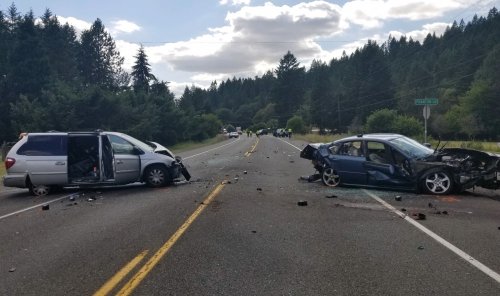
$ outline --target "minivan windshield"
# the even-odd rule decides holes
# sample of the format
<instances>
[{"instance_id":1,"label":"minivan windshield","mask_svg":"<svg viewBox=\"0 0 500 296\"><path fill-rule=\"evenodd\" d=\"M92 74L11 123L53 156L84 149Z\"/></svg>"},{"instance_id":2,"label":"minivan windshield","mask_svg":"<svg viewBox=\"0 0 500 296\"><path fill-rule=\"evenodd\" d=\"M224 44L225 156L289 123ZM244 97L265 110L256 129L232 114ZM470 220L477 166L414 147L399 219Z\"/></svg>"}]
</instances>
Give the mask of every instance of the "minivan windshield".
<instances>
[{"instance_id":1,"label":"minivan windshield","mask_svg":"<svg viewBox=\"0 0 500 296\"><path fill-rule=\"evenodd\" d=\"M115 134L125 139L131 143L135 146L139 148L144 151L154 152L154 148L147 144L137 139L125 134L119 133Z\"/></svg>"},{"instance_id":2,"label":"minivan windshield","mask_svg":"<svg viewBox=\"0 0 500 296\"><path fill-rule=\"evenodd\" d=\"M405 137L400 137L390 140L391 144L392 143L404 153L409 156L413 158L423 158L432 154L433 150L423 145L412 139Z\"/></svg>"}]
</instances>

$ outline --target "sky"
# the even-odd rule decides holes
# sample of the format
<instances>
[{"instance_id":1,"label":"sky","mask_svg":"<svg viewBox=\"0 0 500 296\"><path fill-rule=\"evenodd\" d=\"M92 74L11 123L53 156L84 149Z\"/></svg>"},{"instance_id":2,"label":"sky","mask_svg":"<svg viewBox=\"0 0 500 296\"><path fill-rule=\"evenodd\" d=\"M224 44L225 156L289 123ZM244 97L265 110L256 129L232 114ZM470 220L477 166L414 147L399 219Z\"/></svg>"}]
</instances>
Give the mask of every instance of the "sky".
<instances>
[{"instance_id":1,"label":"sky","mask_svg":"<svg viewBox=\"0 0 500 296\"><path fill-rule=\"evenodd\" d=\"M302 66L308 68L314 59L329 62L334 58L339 58L344 51L348 55L371 40L381 44L391 36L398 38L404 36L422 41L429 32L440 36L455 20L469 22L474 15L485 16L492 7L500 8L500 0L363 0L341 1L307 1L207 0L98 0L73 1L69 0L23 0L14 2L0 1L0 10L6 12L13 2L22 16L31 9L36 17L42 16L47 8L62 22L74 26L78 33L89 28L98 17L112 36L121 55L125 60L123 67L130 72L140 45L143 45L153 74L160 80L167 82L171 91L179 98L186 87L196 86L207 89L213 81L220 82L227 79L262 76L266 72L276 69L281 58L289 51L295 56Z\"/></svg>"}]
</instances>

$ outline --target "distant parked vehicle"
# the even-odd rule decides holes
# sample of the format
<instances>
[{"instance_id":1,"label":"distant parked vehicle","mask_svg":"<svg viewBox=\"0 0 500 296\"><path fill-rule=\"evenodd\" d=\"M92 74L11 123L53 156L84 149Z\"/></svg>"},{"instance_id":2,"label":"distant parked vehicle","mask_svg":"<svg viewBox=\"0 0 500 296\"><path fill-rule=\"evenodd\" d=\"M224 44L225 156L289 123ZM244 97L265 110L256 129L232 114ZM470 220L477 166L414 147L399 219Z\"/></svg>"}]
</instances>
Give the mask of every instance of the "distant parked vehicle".
<instances>
[{"instance_id":1,"label":"distant parked vehicle","mask_svg":"<svg viewBox=\"0 0 500 296\"><path fill-rule=\"evenodd\" d=\"M171 151L155 142L143 142L128 135L116 132L97 132L64 132L28 133L17 142L8 153L5 162L7 173L3 179L4 186L11 187L28 188L31 194L38 196L48 194L53 187L78 186L115 185L137 182L143 182L152 187L160 187L171 183L182 175L189 181L190 176L180 157L176 157Z\"/></svg>"},{"instance_id":2,"label":"distant parked vehicle","mask_svg":"<svg viewBox=\"0 0 500 296\"><path fill-rule=\"evenodd\" d=\"M228 137L231 138L237 138L239 137L239 133L235 131L236 132L232 132L228 133Z\"/></svg>"}]
</instances>

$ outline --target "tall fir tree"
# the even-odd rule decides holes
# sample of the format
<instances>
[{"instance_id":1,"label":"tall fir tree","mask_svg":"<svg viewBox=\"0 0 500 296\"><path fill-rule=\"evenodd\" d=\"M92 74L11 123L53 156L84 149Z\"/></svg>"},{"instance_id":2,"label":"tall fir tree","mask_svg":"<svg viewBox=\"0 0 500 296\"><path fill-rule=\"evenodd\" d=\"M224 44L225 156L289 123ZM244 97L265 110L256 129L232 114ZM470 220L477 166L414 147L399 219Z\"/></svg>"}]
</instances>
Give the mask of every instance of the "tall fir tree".
<instances>
[{"instance_id":1,"label":"tall fir tree","mask_svg":"<svg viewBox=\"0 0 500 296\"><path fill-rule=\"evenodd\" d=\"M150 88L151 81L156 81L156 77L151 73L151 67L148 61L146 53L145 53L143 45L141 43L138 53L135 57L136 59L135 63L132 68L131 77L132 75L133 85L134 91L138 92L142 91L149 92Z\"/></svg>"}]
</instances>

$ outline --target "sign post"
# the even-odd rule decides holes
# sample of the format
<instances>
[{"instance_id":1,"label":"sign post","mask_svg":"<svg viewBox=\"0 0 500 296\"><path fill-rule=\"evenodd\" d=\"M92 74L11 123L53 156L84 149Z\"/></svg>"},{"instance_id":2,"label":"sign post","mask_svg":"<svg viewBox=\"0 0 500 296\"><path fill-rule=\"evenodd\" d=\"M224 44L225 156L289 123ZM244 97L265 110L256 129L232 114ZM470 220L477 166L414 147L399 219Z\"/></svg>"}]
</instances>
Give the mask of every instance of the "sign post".
<instances>
[{"instance_id":1,"label":"sign post","mask_svg":"<svg viewBox=\"0 0 500 296\"><path fill-rule=\"evenodd\" d=\"M438 103L438 99L436 98L425 98L423 99L415 99L415 105L423 105L424 129L424 143L427 143L427 121L430 116L430 106L433 105L437 105Z\"/></svg>"}]
</instances>

